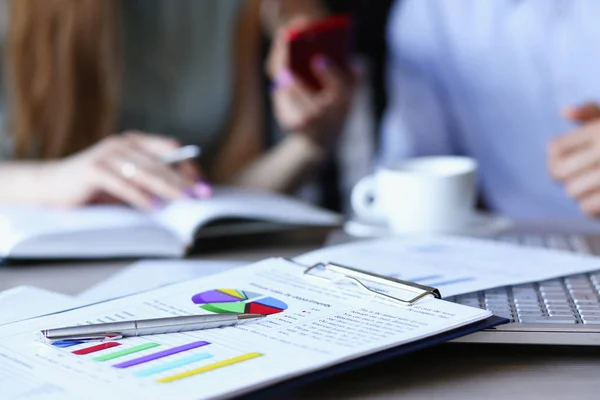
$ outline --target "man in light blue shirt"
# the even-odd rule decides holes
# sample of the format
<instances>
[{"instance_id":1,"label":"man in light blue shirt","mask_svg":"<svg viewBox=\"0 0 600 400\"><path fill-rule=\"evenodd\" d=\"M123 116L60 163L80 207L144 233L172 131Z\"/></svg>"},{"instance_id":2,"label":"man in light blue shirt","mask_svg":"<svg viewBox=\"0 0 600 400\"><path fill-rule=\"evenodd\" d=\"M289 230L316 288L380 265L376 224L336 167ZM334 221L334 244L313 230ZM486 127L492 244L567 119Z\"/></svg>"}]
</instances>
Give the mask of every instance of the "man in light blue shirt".
<instances>
[{"instance_id":1,"label":"man in light blue shirt","mask_svg":"<svg viewBox=\"0 0 600 400\"><path fill-rule=\"evenodd\" d=\"M495 211L516 218L582 218L600 215L600 110L592 104L600 100L600 0L406 0L397 2L391 14L388 36L390 46L389 103L383 123L380 162L385 165L410 156L438 154L461 154L475 157L479 164L480 185L485 201Z\"/></svg>"}]
</instances>

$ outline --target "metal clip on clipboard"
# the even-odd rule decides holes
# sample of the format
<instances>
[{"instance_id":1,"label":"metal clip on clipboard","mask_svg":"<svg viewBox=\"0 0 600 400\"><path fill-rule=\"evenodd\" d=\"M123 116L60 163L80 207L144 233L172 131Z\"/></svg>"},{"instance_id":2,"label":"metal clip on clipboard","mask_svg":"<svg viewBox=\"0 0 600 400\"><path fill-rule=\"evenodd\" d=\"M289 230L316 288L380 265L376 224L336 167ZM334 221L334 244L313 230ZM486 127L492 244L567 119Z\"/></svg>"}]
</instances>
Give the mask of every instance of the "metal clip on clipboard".
<instances>
[{"instance_id":1,"label":"metal clip on clipboard","mask_svg":"<svg viewBox=\"0 0 600 400\"><path fill-rule=\"evenodd\" d=\"M350 267L332 263L319 263L305 269L304 274L305 275L329 281L333 283L340 283L344 281L353 283L363 289L372 293L392 300L397 301L411 305L426 296L431 295L436 298L440 299L441 295L438 289L423 285L365 271Z\"/></svg>"}]
</instances>

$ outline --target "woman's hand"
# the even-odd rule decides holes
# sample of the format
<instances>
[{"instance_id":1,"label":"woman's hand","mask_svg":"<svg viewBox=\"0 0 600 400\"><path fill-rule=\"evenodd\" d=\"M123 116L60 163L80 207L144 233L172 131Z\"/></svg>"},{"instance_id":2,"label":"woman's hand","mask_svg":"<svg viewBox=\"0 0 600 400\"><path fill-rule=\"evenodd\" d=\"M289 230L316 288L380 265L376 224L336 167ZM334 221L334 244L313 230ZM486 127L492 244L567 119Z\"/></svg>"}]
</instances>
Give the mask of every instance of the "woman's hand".
<instances>
[{"instance_id":1,"label":"woman's hand","mask_svg":"<svg viewBox=\"0 0 600 400\"><path fill-rule=\"evenodd\" d=\"M558 137L549 143L548 160L549 170L552 176L564 185L566 192L577 201L581 209L588 215L596 217L600 216L600 108L594 103L589 103L580 107L565 110L564 115L569 119L582 124L578 129Z\"/></svg>"},{"instance_id":2,"label":"woman's hand","mask_svg":"<svg viewBox=\"0 0 600 400\"><path fill-rule=\"evenodd\" d=\"M110 137L82 152L59 161L51 162L41 168L38 185L42 190L42 196L47 204L62 207L72 207L110 199L126 203L139 208L149 210L155 208L164 202L189 197L203 197L207 195L207 186L199 180L201 176L198 167L191 162L180 163L176 168L163 162L161 157L179 148L180 144L169 138L139 133L128 133Z\"/></svg>"},{"instance_id":3,"label":"woman's hand","mask_svg":"<svg viewBox=\"0 0 600 400\"><path fill-rule=\"evenodd\" d=\"M324 55L312 60L312 69L315 75L320 81L322 89L318 91L311 90L301 79L294 75L288 67L289 63L288 47L284 28L280 30L274 39L267 62L267 71L273 82L272 95L276 117L282 128L288 132L304 134L321 147L325 148L334 142L341 130L352 101L355 87L358 80L358 72L354 71L350 76L331 63ZM307 23L307 19L297 19L289 25L301 26Z\"/></svg>"}]
</instances>

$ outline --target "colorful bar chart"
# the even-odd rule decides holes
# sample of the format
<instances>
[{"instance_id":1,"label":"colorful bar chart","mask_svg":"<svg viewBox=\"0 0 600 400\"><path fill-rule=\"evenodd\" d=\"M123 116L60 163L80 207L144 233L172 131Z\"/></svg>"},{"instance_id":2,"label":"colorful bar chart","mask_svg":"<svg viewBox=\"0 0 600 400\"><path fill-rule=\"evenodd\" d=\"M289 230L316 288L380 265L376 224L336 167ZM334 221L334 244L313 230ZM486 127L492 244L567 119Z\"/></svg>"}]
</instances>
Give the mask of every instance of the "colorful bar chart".
<instances>
[{"instance_id":1,"label":"colorful bar chart","mask_svg":"<svg viewBox=\"0 0 600 400\"><path fill-rule=\"evenodd\" d=\"M211 371L221 368L229 366L259 357L263 356L263 354L254 352L255 353L249 353L217 362L201 367L177 374L156 380L161 383L170 383L179 380L194 376Z\"/></svg>"},{"instance_id":2,"label":"colorful bar chart","mask_svg":"<svg viewBox=\"0 0 600 400\"><path fill-rule=\"evenodd\" d=\"M170 383L220 369L263 356L263 353L253 352L242 354L237 350L233 352L229 346L216 345L204 340L198 340L186 343L182 339L188 341L189 337L185 335L164 337L159 335L150 342L143 338L122 339L118 341L114 340L92 343L78 340L60 341L52 343L54 348L61 349L71 355L79 357L87 362L105 363L107 367L129 372L131 376L159 383ZM288 306L278 300L249 292L231 292L215 294L221 298L214 297L215 293L209 294L206 299L210 301L229 300L232 295L248 302L243 304L255 303L265 307L270 307L280 309ZM206 353L205 348L212 349Z\"/></svg>"},{"instance_id":3,"label":"colorful bar chart","mask_svg":"<svg viewBox=\"0 0 600 400\"><path fill-rule=\"evenodd\" d=\"M130 348L100 356L93 359L95 361L103 362L108 361L135 353L143 351L149 349L160 346L160 344L152 342L136 346Z\"/></svg>"},{"instance_id":4,"label":"colorful bar chart","mask_svg":"<svg viewBox=\"0 0 600 400\"><path fill-rule=\"evenodd\" d=\"M124 369L145 363L163 358L183 352L205 346L211 343L204 341L199 341L175 347L151 354L130 360L117 364L113 365L114 368Z\"/></svg>"}]
</instances>

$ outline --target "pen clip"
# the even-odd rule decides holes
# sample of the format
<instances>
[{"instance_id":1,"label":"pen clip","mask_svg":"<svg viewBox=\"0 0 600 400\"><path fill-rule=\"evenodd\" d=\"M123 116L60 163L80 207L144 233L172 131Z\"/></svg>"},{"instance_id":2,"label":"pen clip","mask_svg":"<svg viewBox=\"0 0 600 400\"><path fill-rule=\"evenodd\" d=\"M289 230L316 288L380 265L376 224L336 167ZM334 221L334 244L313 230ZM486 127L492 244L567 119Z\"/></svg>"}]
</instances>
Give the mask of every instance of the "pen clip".
<instances>
[{"instance_id":1,"label":"pen clip","mask_svg":"<svg viewBox=\"0 0 600 400\"><path fill-rule=\"evenodd\" d=\"M75 336L76 335L65 338L47 339L49 343L64 342L86 342L97 341L102 342L116 340L120 339L124 336L115 333L115 334L90 335Z\"/></svg>"}]
</instances>

